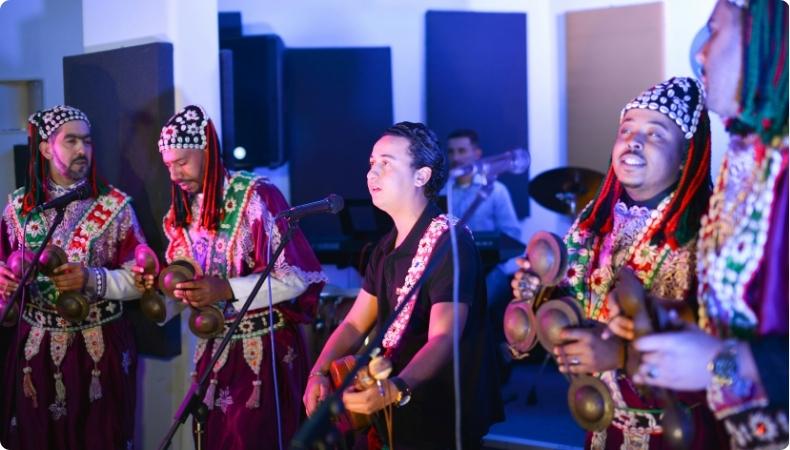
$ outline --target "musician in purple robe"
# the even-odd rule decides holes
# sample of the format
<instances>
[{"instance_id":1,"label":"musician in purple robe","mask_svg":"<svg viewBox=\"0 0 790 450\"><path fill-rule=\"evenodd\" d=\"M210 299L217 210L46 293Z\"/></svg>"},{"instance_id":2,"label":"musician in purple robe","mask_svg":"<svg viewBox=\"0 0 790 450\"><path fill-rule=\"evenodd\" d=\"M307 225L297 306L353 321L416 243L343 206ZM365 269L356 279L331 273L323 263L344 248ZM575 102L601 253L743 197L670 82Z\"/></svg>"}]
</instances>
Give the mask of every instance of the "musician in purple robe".
<instances>
[{"instance_id":1,"label":"musician in purple robe","mask_svg":"<svg viewBox=\"0 0 790 450\"><path fill-rule=\"evenodd\" d=\"M201 106L188 105L170 118L161 131L158 147L172 182L172 205L164 219L164 230L169 242L165 255L168 264L177 259L188 259L200 268L201 275L196 280L180 283L167 303L170 308L167 320L179 309L171 306L218 307L226 319L225 331L232 321L241 321L227 349L213 369L206 367L226 331L211 339L198 338L195 356L195 374L212 370L203 400L209 412L201 437L203 448L230 449L285 448L298 428L302 415L300 400L310 365L304 340L297 325L311 322L314 317L318 296L325 280L318 260L298 228L277 261L268 261L269 249L273 254L288 229L284 219L276 219L277 214L289 207L281 192L267 179L246 171L230 172L223 165L216 131L211 120ZM263 285L245 316L236 314L252 291L261 273L269 264L273 264L270 299L268 282ZM152 286L153 276L143 276L138 266L136 279L139 289ZM276 414L275 389L279 395L280 418ZM273 307L274 322L269 319L270 300ZM276 367L272 368L272 351Z\"/></svg>"},{"instance_id":2,"label":"musician in purple robe","mask_svg":"<svg viewBox=\"0 0 790 450\"><path fill-rule=\"evenodd\" d=\"M95 150L92 143L90 122L82 111L68 106L58 106L35 113L29 120L29 182L11 194L0 223L0 261L6 261L12 252L24 246L31 251L40 247L56 213L54 209L39 211L34 207L87 186L90 197L66 205L63 222L57 226L50 242L65 251L69 262L57 268L51 278L40 275L26 288L26 303L8 349L3 371L3 396L0 409L0 443L11 449L68 449L72 450L133 448L136 389L137 352L130 322L124 316L124 301L139 298L131 271L135 247L145 241L128 196L113 186L102 183L96 176ZM73 321L60 316L55 306L56 299L65 291L79 291L88 299L88 315L83 321ZM4 263L0 262L0 294L5 301L10 297L20 281Z\"/></svg>"},{"instance_id":3,"label":"musician in purple robe","mask_svg":"<svg viewBox=\"0 0 790 450\"><path fill-rule=\"evenodd\" d=\"M788 5L780 0L719 0L707 24L708 37L697 54L708 95L708 108L724 119L731 139L711 199L707 215L702 219L697 254L699 325L677 333L658 334L638 339L636 346L643 354L638 382L681 390L707 389L707 404L726 427L733 448L785 448L788 443L788 64ZM628 333L630 325L626 322L612 328L619 333Z\"/></svg>"}]
</instances>

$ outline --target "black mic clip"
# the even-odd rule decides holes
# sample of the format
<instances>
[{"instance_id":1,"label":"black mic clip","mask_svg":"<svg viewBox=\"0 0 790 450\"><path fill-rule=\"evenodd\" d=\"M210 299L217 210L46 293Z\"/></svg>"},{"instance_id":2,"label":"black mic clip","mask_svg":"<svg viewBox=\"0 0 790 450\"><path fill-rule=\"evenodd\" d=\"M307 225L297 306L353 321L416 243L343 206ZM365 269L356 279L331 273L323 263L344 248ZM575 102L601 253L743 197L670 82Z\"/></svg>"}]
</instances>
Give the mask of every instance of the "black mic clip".
<instances>
[{"instance_id":1,"label":"black mic clip","mask_svg":"<svg viewBox=\"0 0 790 450\"><path fill-rule=\"evenodd\" d=\"M71 203L75 201L80 201L89 198L91 194L90 186L85 180L72 190L60 196L49 201L36 206L31 211L31 213L38 213L49 209L64 210Z\"/></svg>"},{"instance_id":2,"label":"black mic clip","mask_svg":"<svg viewBox=\"0 0 790 450\"><path fill-rule=\"evenodd\" d=\"M342 197L336 194L329 194L327 197L321 200L293 207L289 209L281 211L276 217L276 219L285 218L290 221L297 221L302 218L309 215L324 213L328 213L335 214L344 208L344 201Z\"/></svg>"}]
</instances>

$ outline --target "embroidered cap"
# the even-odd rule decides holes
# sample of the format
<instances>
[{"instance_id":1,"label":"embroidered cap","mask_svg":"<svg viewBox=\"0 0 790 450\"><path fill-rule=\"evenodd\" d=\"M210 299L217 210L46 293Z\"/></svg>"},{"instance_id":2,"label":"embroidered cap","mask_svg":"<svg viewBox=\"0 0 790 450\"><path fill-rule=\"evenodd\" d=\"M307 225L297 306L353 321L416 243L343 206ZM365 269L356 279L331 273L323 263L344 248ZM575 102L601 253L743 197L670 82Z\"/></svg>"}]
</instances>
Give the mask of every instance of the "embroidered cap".
<instances>
[{"instance_id":1,"label":"embroidered cap","mask_svg":"<svg viewBox=\"0 0 790 450\"><path fill-rule=\"evenodd\" d=\"M650 88L642 93L626 105L621 112L621 120L627 111L631 109L646 109L658 111L674 121L684 133L685 139L691 139L695 133L700 119L700 115L705 103L703 87L698 80L688 77L673 77Z\"/></svg>"},{"instance_id":2,"label":"embroidered cap","mask_svg":"<svg viewBox=\"0 0 790 450\"><path fill-rule=\"evenodd\" d=\"M201 150L206 147L206 128L209 120L205 111L201 106L195 105L188 105L182 109L169 119L162 129L158 143L160 153L167 149L171 148L192 149Z\"/></svg>"},{"instance_id":3,"label":"embroidered cap","mask_svg":"<svg viewBox=\"0 0 790 450\"><path fill-rule=\"evenodd\" d=\"M47 140L52 134L56 130L64 124L71 121L81 120L85 122L90 126L90 122L85 114L80 110L71 106L59 105L52 108L39 111L31 115L28 119L29 123L35 126L39 135L42 140Z\"/></svg>"}]
</instances>

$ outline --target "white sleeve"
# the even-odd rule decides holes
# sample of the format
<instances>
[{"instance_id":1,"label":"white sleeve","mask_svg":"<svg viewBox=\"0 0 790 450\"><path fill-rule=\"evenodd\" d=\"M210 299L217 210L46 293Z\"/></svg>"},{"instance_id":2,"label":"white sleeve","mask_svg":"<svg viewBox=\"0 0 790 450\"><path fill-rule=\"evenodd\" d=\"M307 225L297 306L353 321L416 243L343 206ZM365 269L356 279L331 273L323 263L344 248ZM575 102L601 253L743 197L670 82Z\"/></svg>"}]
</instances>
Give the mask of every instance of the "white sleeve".
<instances>
[{"instance_id":1,"label":"white sleeve","mask_svg":"<svg viewBox=\"0 0 790 450\"><path fill-rule=\"evenodd\" d=\"M249 310L259 309L269 306L269 280L271 280L272 294L272 304L276 304L290 300L302 294L307 288L307 283L300 277L294 273L290 273L284 277L280 278L271 277L264 281L256 296L253 300ZM234 304L237 309L241 307L251 293L260 276L259 272L245 276L227 279L238 302Z\"/></svg>"},{"instance_id":2,"label":"white sleeve","mask_svg":"<svg viewBox=\"0 0 790 450\"><path fill-rule=\"evenodd\" d=\"M134 300L140 298L141 294L135 287L133 274L130 270L122 268L120 269L101 269L102 274L101 277L103 286L98 289L99 296L106 299L123 301Z\"/></svg>"}]
</instances>

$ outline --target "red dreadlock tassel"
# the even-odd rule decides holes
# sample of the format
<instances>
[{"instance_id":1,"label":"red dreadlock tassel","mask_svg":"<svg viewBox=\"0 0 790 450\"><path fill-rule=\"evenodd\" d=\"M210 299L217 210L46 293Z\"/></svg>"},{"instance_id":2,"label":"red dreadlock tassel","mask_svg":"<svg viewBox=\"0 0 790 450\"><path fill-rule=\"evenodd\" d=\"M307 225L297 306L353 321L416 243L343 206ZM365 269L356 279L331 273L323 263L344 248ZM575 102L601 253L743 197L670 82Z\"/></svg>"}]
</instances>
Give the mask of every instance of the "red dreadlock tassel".
<instances>
[{"instance_id":1,"label":"red dreadlock tassel","mask_svg":"<svg viewBox=\"0 0 790 450\"><path fill-rule=\"evenodd\" d=\"M612 218L610 212L614 200L619 196L621 189L619 182L617 182L613 169L611 167L608 171L598 195L595 200L587 217L578 224L581 229L588 230L594 226L597 217L604 212L606 219L600 232L610 229L612 225ZM606 212L601 210L606 209Z\"/></svg>"},{"instance_id":2,"label":"red dreadlock tassel","mask_svg":"<svg viewBox=\"0 0 790 450\"><path fill-rule=\"evenodd\" d=\"M676 191L676 195L667 211L665 233L666 239L672 249L677 249L680 245L677 239L676 233L681 220L694 201L700 194L700 190L703 189L708 176L711 156L711 139L705 139L703 152L699 161L695 163L693 156L699 143L694 138L690 143L687 154L691 157L685 166ZM707 114L704 113L697 132L706 135L709 125ZM707 205L707 197L701 200ZM695 222L697 218L692 218Z\"/></svg>"},{"instance_id":3,"label":"red dreadlock tassel","mask_svg":"<svg viewBox=\"0 0 790 450\"><path fill-rule=\"evenodd\" d=\"M220 221L224 215L224 205L221 205L225 171L219 155L219 146L216 131L210 119L206 128L207 140L207 144L204 156L205 163L203 176L204 182L203 190L204 198L203 209L201 213L201 226L210 230L217 230Z\"/></svg>"},{"instance_id":4,"label":"red dreadlock tassel","mask_svg":"<svg viewBox=\"0 0 790 450\"><path fill-rule=\"evenodd\" d=\"M23 214L26 215L41 202L46 200L46 190L42 188L42 184L45 179L44 166L45 166L39 150L39 146L41 142L37 128L33 123L28 123L28 145L30 153L30 160L28 166L28 178L26 188L27 191L23 198Z\"/></svg>"}]
</instances>

